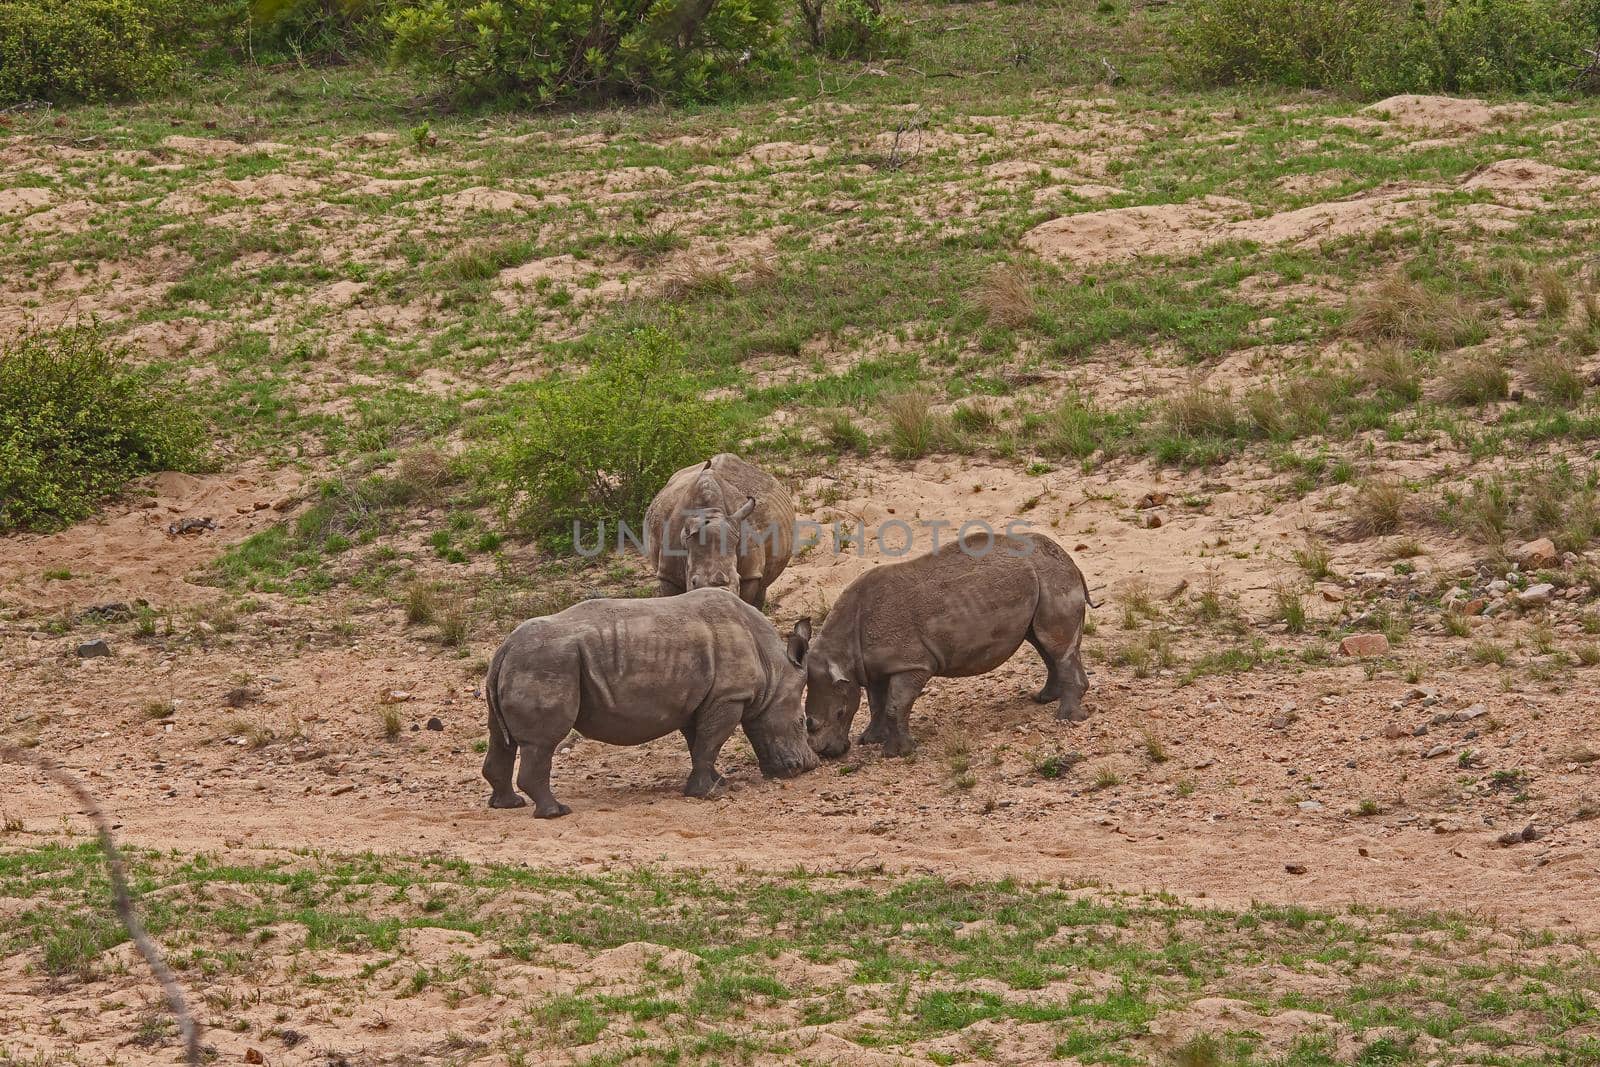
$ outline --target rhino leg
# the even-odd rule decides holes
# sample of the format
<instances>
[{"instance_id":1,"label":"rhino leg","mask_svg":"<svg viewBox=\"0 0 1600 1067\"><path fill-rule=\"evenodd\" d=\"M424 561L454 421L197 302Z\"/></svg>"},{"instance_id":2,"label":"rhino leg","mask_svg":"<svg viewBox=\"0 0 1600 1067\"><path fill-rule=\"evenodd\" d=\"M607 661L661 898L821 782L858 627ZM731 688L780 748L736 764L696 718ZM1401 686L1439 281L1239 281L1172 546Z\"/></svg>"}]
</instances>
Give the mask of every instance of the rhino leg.
<instances>
[{"instance_id":1,"label":"rhino leg","mask_svg":"<svg viewBox=\"0 0 1600 1067\"><path fill-rule=\"evenodd\" d=\"M483 763L482 774L492 787L492 795L488 805L492 808L516 808L525 806L526 802L512 787L512 776L515 764L516 749L507 741L497 723L491 719L489 733L489 746Z\"/></svg>"},{"instance_id":2,"label":"rhino leg","mask_svg":"<svg viewBox=\"0 0 1600 1067\"><path fill-rule=\"evenodd\" d=\"M539 818L556 818L570 814L570 808L556 800L550 787L551 760L556 746L552 743L533 743L520 746L521 767L516 781L522 792L532 797L535 803L535 816Z\"/></svg>"},{"instance_id":3,"label":"rhino leg","mask_svg":"<svg viewBox=\"0 0 1600 1067\"><path fill-rule=\"evenodd\" d=\"M702 798L712 797L726 785L726 779L716 771L716 761L722 747L742 720L744 708L737 704L719 702L699 714L682 731L689 743L692 769L684 789L685 795Z\"/></svg>"},{"instance_id":4,"label":"rhino leg","mask_svg":"<svg viewBox=\"0 0 1600 1067\"><path fill-rule=\"evenodd\" d=\"M1050 654L1031 627L1027 636L1027 640L1039 654L1047 669L1047 677L1045 685L1033 698L1037 704L1046 704L1058 701L1062 696L1063 673L1059 665L1059 658Z\"/></svg>"},{"instance_id":5,"label":"rhino leg","mask_svg":"<svg viewBox=\"0 0 1600 1067\"><path fill-rule=\"evenodd\" d=\"M685 591L683 587L672 581L662 577L658 577L657 597L669 597L681 594Z\"/></svg>"},{"instance_id":6,"label":"rhino leg","mask_svg":"<svg viewBox=\"0 0 1600 1067\"><path fill-rule=\"evenodd\" d=\"M883 752L887 757L899 757L911 754L916 749L909 730L909 715L913 704L932 675L926 671L912 671L894 675L887 684L887 704L885 713L886 729Z\"/></svg>"},{"instance_id":7,"label":"rhino leg","mask_svg":"<svg viewBox=\"0 0 1600 1067\"><path fill-rule=\"evenodd\" d=\"M1066 677L1057 714L1058 719L1078 722L1088 719L1088 713L1082 708L1082 699L1088 688L1088 677L1082 665L1080 652L1075 650L1062 664Z\"/></svg>"},{"instance_id":8,"label":"rhino leg","mask_svg":"<svg viewBox=\"0 0 1600 1067\"><path fill-rule=\"evenodd\" d=\"M1082 706L1082 699L1087 689L1087 676L1081 663L1081 647L1084 619L1083 597L1077 594L1057 595L1047 589L1040 598L1028 638L1045 662L1048 674L1046 685L1036 698L1041 704L1059 700L1057 720L1082 721L1088 717Z\"/></svg>"},{"instance_id":9,"label":"rhino leg","mask_svg":"<svg viewBox=\"0 0 1600 1067\"><path fill-rule=\"evenodd\" d=\"M878 679L869 683L866 688L870 714L869 723L858 739L862 744L880 744L886 741L889 735L889 730L886 713L888 686L888 679Z\"/></svg>"}]
</instances>

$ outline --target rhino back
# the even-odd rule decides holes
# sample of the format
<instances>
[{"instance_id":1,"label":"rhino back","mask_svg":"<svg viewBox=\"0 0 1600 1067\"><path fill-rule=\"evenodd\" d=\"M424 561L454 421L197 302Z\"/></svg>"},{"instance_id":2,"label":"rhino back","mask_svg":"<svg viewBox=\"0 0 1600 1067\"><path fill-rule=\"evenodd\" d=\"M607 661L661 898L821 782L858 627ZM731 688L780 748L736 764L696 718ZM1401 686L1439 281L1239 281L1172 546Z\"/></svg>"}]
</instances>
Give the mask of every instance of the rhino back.
<instances>
[{"instance_id":1,"label":"rhino back","mask_svg":"<svg viewBox=\"0 0 1600 1067\"><path fill-rule=\"evenodd\" d=\"M555 683L549 688L561 691L564 679L571 678L570 695L578 701L576 729L586 737L612 744L632 745L647 742L681 729L700 709L715 700L756 701L765 693L765 673L753 643L748 619L732 608L747 607L724 590L704 590L674 598L585 601L565 612L519 627L526 669Z\"/></svg>"},{"instance_id":2,"label":"rhino back","mask_svg":"<svg viewBox=\"0 0 1600 1067\"><path fill-rule=\"evenodd\" d=\"M953 543L934 552L904 562L882 566L862 576L847 589L824 626L821 644L833 656L842 652L870 676L924 668L944 677L987 673L1008 659L1026 637L1040 595L1039 581L1029 557L1032 551L1015 540L1001 537L989 553L977 557ZM848 648L853 636L858 650Z\"/></svg>"}]
</instances>

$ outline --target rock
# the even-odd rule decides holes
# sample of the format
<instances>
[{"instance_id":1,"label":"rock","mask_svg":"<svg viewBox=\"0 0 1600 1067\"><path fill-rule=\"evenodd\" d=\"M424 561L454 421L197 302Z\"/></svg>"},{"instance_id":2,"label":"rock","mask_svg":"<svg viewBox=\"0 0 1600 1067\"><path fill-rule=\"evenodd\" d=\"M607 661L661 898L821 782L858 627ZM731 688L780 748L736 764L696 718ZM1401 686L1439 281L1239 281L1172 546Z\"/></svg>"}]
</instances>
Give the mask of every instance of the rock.
<instances>
[{"instance_id":1,"label":"rock","mask_svg":"<svg viewBox=\"0 0 1600 1067\"><path fill-rule=\"evenodd\" d=\"M1424 759L1434 758L1443 755L1448 754L1451 750L1451 746L1447 743L1440 743L1427 750L1423 755Z\"/></svg>"},{"instance_id":2,"label":"rock","mask_svg":"<svg viewBox=\"0 0 1600 1067\"><path fill-rule=\"evenodd\" d=\"M112 656L112 652L108 642L103 638L98 638L77 645L76 653L80 659L89 659Z\"/></svg>"},{"instance_id":3,"label":"rock","mask_svg":"<svg viewBox=\"0 0 1600 1067\"><path fill-rule=\"evenodd\" d=\"M1533 824L1529 824L1519 831L1510 831L1499 836L1496 840L1500 846L1505 847L1536 840L1542 835Z\"/></svg>"},{"instance_id":4,"label":"rock","mask_svg":"<svg viewBox=\"0 0 1600 1067\"><path fill-rule=\"evenodd\" d=\"M336 786L330 790L330 796L338 796L350 793L354 791L356 786L350 783L343 783Z\"/></svg>"},{"instance_id":5,"label":"rock","mask_svg":"<svg viewBox=\"0 0 1600 1067\"><path fill-rule=\"evenodd\" d=\"M1559 555L1555 545L1549 538L1540 538L1523 544L1515 551L1515 559L1524 568L1539 568L1551 566L1558 561Z\"/></svg>"},{"instance_id":6,"label":"rock","mask_svg":"<svg viewBox=\"0 0 1600 1067\"><path fill-rule=\"evenodd\" d=\"M1145 527L1151 529L1160 528L1163 524L1163 520L1160 514L1156 512L1150 512L1146 514L1144 523Z\"/></svg>"},{"instance_id":7,"label":"rock","mask_svg":"<svg viewBox=\"0 0 1600 1067\"><path fill-rule=\"evenodd\" d=\"M1506 581L1502 579L1496 579L1488 584L1488 591L1493 594L1497 595L1507 593L1510 589L1510 584Z\"/></svg>"},{"instance_id":8,"label":"rock","mask_svg":"<svg viewBox=\"0 0 1600 1067\"><path fill-rule=\"evenodd\" d=\"M1339 603L1345 601L1345 596L1343 592L1337 588L1324 586L1326 587L1319 587L1319 593L1324 600L1331 603Z\"/></svg>"},{"instance_id":9,"label":"rock","mask_svg":"<svg viewBox=\"0 0 1600 1067\"><path fill-rule=\"evenodd\" d=\"M1325 806L1322 802L1314 800L1307 800L1298 802L1297 807L1301 812L1319 812L1324 810Z\"/></svg>"},{"instance_id":10,"label":"rock","mask_svg":"<svg viewBox=\"0 0 1600 1067\"><path fill-rule=\"evenodd\" d=\"M1397 723L1392 722L1385 725L1382 732L1382 736L1386 739L1391 740L1397 740L1410 736L1411 732L1401 725Z\"/></svg>"},{"instance_id":11,"label":"rock","mask_svg":"<svg viewBox=\"0 0 1600 1067\"><path fill-rule=\"evenodd\" d=\"M1423 724L1419 724L1411 731L1412 735L1419 737L1424 736L1429 732L1429 728L1428 724L1424 723Z\"/></svg>"},{"instance_id":12,"label":"rock","mask_svg":"<svg viewBox=\"0 0 1600 1067\"><path fill-rule=\"evenodd\" d=\"M253 1047L249 1047L244 1054L244 1062L248 1064L265 1064L265 1058L259 1050Z\"/></svg>"},{"instance_id":13,"label":"rock","mask_svg":"<svg viewBox=\"0 0 1600 1067\"><path fill-rule=\"evenodd\" d=\"M1548 604L1554 596L1555 590L1553 585L1548 583L1541 583L1529 587L1517 594L1516 599L1519 606L1526 607L1535 607Z\"/></svg>"},{"instance_id":14,"label":"rock","mask_svg":"<svg viewBox=\"0 0 1600 1067\"><path fill-rule=\"evenodd\" d=\"M1308 872L1305 864L1297 862L1285 863L1285 869L1288 873L1296 875L1303 875Z\"/></svg>"},{"instance_id":15,"label":"rock","mask_svg":"<svg viewBox=\"0 0 1600 1067\"><path fill-rule=\"evenodd\" d=\"M1346 656L1360 657L1384 655L1390 651L1390 642L1384 634L1355 634L1345 637L1340 644L1340 653Z\"/></svg>"},{"instance_id":16,"label":"rock","mask_svg":"<svg viewBox=\"0 0 1600 1067\"><path fill-rule=\"evenodd\" d=\"M1483 614L1487 606L1487 601L1483 598L1479 597L1463 602L1459 608L1459 613L1468 616L1478 616Z\"/></svg>"},{"instance_id":17,"label":"rock","mask_svg":"<svg viewBox=\"0 0 1600 1067\"><path fill-rule=\"evenodd\" d=\"M435 716L429 718L425 725L426 729L432 731L443 731L445 726L439 717Z\"/></svg>"},{"instance_id":18,"label":"rock","mask_svg":"<svg viewBox=\"0 0 1600 1067\"><path fill-rule=\"evenodd\" d=\"M1475 704L1471 706L1455 713L1453 717L1455 721L1462 722L1468 722L1488 714L1486 707L1481 704Z\"/></svg>"},{"instance_id":19,"label":"rock","mask_svg":"<svg viewBox=\"0 0 1600 1067\"><path fill-rule=\"evenodd\" d=\"M1295 720L1291 714L1280 713L1273 716L1269 721L1269 725L1272 729L1279 730L1286 730Z\"/></svg>"},{"instance_id":20,"label":"rock","mask_svg":"<svg viewBox=\"0 0 1600 1067\"><path fill-rule=\"evenodd\" d=\"M224 697L222 702L226 706L232 708L241 708L260 700L262 695L260 691L249 687L241 686L229 691Z\"/></svg>"}]
</instances>

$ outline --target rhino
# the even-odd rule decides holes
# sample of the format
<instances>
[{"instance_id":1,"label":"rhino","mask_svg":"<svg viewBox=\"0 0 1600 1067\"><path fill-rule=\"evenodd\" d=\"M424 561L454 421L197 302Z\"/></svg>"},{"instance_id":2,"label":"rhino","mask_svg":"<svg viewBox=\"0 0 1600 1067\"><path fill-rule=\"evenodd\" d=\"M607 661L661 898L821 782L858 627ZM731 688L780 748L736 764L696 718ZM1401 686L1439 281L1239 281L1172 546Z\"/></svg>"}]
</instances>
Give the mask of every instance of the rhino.
<instances>
[{"instance_id":1,"label":"rhino","mask_svg":"<svg viewBox=\"0 0 1600 1067\"><path fill-rule=\"evenodd\" d=\"M658 596L666 597L701 588L717 586L726 587L760 610L764 606L766 591L787 566L793 549L795 515L790 495L770 474L730 453L722 453L676 472L648 507L645 518L646 550L658 580Z\"/></svg>"},{"instance_id":2,"label":"rhino","mask_svg":"<svg viewBox=\"0 0 1600 1067\"><path fill-rule=\"evenodd\" d=\"M1035 698L1038 703L1059 702L1057 718L1080 722L1086 715L1081 704L1088 682L1081 660L1081 641L1089 596L1084 577L1068 554L1052 540L1040 534L998 535L983 532L913 559L881 566L852 581L829 612L807 659L806 716L811 747L823 758L842 756L850 746L849 731L865 688L872 716L859 741L882 743L885 756L904 756L914 749L908 726L910 709L930 677L972 677L989 672L1008 660L1026 639L1038 651L1047 668L1047 682Z\"/></svg>"},{"instance_id":3,"label":"rhino","mask_svg":"<svg viewBox=\"0 0 1600 1067\"><path fill-rule=\"evenodd\" d=\"M709 797L726 783L715 767L719 752L736 727L743 727L765 776L787 777L815 768L819 761L807 742L803 710L804 660L811 634L809 619L796 626L786 645L766 616L724 588L706 588L665 599L592 599L555 614L522 622L493 655L486 678L489 743L482 771L492 790L490 808L517 808L527 804L512 787L513 764L521 752L516 786L534 800L536 817L553 818L571 813L550 788L551 756L570 731L613 745L639 745L678 731L687 741L693 766L684 790L686 796Z\"/></svg>"}]
</instances>

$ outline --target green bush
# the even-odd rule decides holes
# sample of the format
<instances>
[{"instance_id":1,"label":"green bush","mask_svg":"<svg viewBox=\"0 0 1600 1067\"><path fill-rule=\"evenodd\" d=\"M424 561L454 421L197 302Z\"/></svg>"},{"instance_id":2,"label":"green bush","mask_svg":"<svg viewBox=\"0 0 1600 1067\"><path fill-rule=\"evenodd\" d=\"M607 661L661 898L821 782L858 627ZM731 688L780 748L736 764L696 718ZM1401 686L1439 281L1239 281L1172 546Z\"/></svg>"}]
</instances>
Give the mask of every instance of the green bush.
<instances>
[{"instance_id":1,"label":"green bush","mask_svg":"<svg viewBox=\"0 0 1600 1067\"><path fill-rule=\"evenodd\" d=\"M1292 87L1333 89L1372 96L1404 92L1472 92L1556 90L1570 85L1582 47L1594 43L1597 6L1589 0L1191 0L1174 25L1175 63L1188 80L1209 84L1264 82Z\"/></svg>"},{"instance_id":2,"label":"green bush","mask_svg":"<svg viewBox=\"0 0 1600 1067\"><path fill-rule=\"evenodd\" d=\"M55 527L88 516L97 502L140 474L169 469L193 469L202 457L203 427L191 408L154 386L148 376L128 368L123 352L110 345L93 327L75 327L53 332L27 334L0 353L0 529Z\"/></svg>"},{"instance_id":3,"label":"green bush","mask_svg":"<svg viewBox=\"0 0 1600 1067\"><path fill-rule=\"evenodd\" d=\"M0 0L0 103L25 100L94 101L131 97L161 89L171 83L179 68L173 45L184 23L176 0Z\"/></svg>"},{"instance_id":4,"label":"green bush","mask_svg":"<svg viewBox=\"0 0 1600 1067\"><path fill-rule=\"evenodd\" d=\"M582 376L546 384L503 428L503 443L490 451L488 477L509 513L527 527L559 540L571 534L571 522L581 519L587 532L599 521L627 520L638 531L646 506L674 471L714 453L724 440L729 420L719 407L702 400L694 383L680 370L681 350L662 330L651 328L630 333L608 348Z\"/></svg>"},{"instance_id":5,"label":"green bush","mask_svg":"<svg viewBox=\"0 0 1600 1067\"><path fill-rule=\"evenodd\" d=\"M908 44L908 31L903 21L884 11L881 0L797 0L798 11L807 42L812 48L836 58L875 58L902 53Z\"/></svg>"},{"instance_id":6,"label":"green bush","mask_svg":"<svg viewBox=\"0 0 1600 1067\"><path fill-rule=\"evenodd\" d=\"M784 53L778 48L779 0L442 0L419 0L391 11L384 24L393 35L393 56L441 78L459 97L507 100L543 105L570 98L663 97L678 100L701 100L724 96L777 69Z\"/></svg>"},{"instance_id":7,"label":"green bush","mask_svg":"<svg viewBox=\"0 0 1600 1067\"><path fill-rule=\"evenodd\" d=\"M194 9L192 28L205 47L216 49L233 59L260 62L307 60L320 63L338 63L364 55L379 55L388 48L388 37L381 20L386 7L382 0L202 0Z\"/></svg>"}]
</instances>

